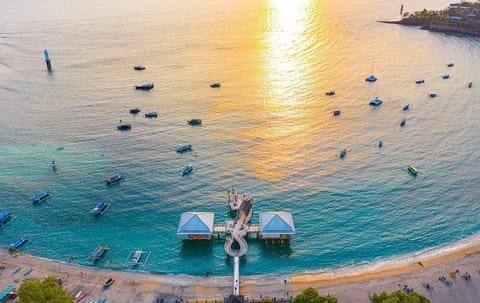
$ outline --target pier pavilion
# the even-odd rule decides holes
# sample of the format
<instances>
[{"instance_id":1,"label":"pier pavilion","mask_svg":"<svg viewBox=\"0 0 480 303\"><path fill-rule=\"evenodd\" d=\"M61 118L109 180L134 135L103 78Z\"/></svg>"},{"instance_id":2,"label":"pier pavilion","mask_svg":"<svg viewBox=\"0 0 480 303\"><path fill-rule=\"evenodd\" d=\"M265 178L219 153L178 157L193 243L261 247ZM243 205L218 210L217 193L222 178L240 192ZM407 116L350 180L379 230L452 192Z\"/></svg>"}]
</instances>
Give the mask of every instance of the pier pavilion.
<instances>
[{"instance_id":1,"label":"pier pavilion","mask_svg":"<svg viewBox=\"0 0 480 303\"><path fill-rule=\"evenodd\" d=\"M177 232L177 235L183 239L198 240L210 240L213 233L214 213L208 212L184 212L181 216Z\"/></svg>"},{"instance_id":2,"label":"pier pavilion","mask_svg":"<svg viewBox=\"0 0 480 303\"><path fill-rule=\"evenodd\" d=\"M275 212L261 212L259 215L259 220L260 226L259 235L261 239L268 240L289 240L294 237L295 231L292 215L290 212L280 211Z\"/></svg>"}]
</instances>

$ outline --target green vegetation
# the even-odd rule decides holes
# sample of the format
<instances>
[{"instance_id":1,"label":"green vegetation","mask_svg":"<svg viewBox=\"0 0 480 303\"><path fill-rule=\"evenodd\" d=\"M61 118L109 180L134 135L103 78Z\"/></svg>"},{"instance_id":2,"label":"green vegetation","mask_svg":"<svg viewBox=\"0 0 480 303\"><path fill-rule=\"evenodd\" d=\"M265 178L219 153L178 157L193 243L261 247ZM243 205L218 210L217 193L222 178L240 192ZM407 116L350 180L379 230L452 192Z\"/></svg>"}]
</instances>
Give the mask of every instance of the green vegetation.
<instances>
[{"instance_id":1,"label":"green vegetation","mask_svg":"<svg viewBox=\"0 0 480 303\"><path fill-rule=\"evenodd\" d=\"M370 301L373 303L430 303L430 301L425 297L415 292L413 292L409 294L408 295L403 292L399 290L389 294L385 293L387 292L383 292L380 294L374 294Z\"/></svg>"},{"instance_id":2,"label":"green vegetation","mask_svg":"<svg viewBox=\"0 0 480 303\"><path fill-rule=\"evenodd\" d=\"M317 291L313 288L309 287L294 297L293 302L294 303L336 303L338 302L336 297L328 295L325 297L320 296Z\"/></svg>"},{"instance_id":3,"label":"green vegetation","mask_svg":"<svg viewBox=\"0 0 480 303\"><path fill-rule=\"evenodd\" d=\"M57 279L54 277L48 277L43 280L33 281L26 281L20 285L18 292L18 296L19 298L18 303L74 303L74 298L68 295L62 287L57 283Z\"/></svg>"}]
</instances>

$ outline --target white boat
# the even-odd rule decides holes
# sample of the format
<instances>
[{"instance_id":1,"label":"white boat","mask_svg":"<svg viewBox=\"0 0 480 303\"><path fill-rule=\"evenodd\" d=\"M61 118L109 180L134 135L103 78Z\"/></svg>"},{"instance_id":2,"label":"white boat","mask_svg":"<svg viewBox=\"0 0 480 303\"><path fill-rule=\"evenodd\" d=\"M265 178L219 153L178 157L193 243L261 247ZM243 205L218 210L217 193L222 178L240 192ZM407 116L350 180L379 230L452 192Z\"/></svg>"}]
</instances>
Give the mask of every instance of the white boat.
<instances>
[{"instance_id":1,"label":"white boat","mask_svg":"<svg viewBox=\"0 0 480 303\"><path fill-rule=\"evenodd\" d=\"M136 250L132 258L131 262L133 266L139 265L137 264L139 263L141 258L142 258L143 251L139 250Z\"/></svg>"},{"instance_id":2,"label":"white boat","mask_svg":"<svg viewBox=\"0 0 480 303\"><path fill-rule=\"evenodd\" d=\"M382 104L383 102L380 98L376 97L376 98L371 100L369 104L370 105L374 106L378 106Z\"/></svg>"},{"instance_id":3,"label":"white boat","mask_svg":"<svg viewBox=\"0 0 480 303\"><path fill-rule=\"evenodd\" d=\"M407 166L407 169L412 175L417 176L418 172L417 168L412 164L411 164Z\"/></svg>"}]
</instances>

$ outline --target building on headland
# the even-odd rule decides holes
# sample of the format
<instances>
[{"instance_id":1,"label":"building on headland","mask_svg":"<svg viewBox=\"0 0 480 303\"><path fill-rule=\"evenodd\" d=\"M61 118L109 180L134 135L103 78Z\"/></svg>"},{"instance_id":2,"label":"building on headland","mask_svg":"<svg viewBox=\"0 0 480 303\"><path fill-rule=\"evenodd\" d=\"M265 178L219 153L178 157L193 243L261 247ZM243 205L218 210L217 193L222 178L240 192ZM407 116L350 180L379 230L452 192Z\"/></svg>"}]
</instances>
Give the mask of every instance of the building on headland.
<instances>
[{"instance_id":1,"label":"building on headland","mask_svg":"<svg viewBox=\"0 0 480 303\"><path fill-rule=\"evenodd\" d=\"M280 211L276 212L261 212L259 215L260 230L259 233L260 238L267 240L288 240L292 239L295 232L292 215L290 212Z\"/></svg>"},{"instance_id":2,"label":"building on headland","mask_svg":"<svg viewBox=\"0 0 480 303\"><path fill-rule=\"evenodd\" d=\"M210 240L212 236L213 232L214 218L214 213L208 212L184 212L181 216L177 232L177 235L181 238L187 240Z\"/></svg>"}]
</instances>

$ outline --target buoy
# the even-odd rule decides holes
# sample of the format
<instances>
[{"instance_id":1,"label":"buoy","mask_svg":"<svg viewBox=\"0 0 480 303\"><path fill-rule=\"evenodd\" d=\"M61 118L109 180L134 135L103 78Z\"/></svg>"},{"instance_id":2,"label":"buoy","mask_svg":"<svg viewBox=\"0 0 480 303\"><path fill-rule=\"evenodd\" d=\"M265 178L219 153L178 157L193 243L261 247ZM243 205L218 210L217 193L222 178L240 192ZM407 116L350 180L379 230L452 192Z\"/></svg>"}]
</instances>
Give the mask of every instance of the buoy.
<instances>
[{"instance_id":1,"label":"buoy","mask_svg":"<svg viewBox=\"0 0 480 303\"><path fill-rule=\"evenodd\" d=\"M44 52L45 60L47 67L47 69L50 73L51 71L51 63L49 57L48 51L45 48Z\"/></svg>"}]
</instances>

